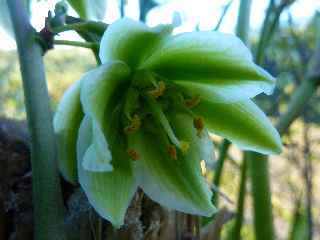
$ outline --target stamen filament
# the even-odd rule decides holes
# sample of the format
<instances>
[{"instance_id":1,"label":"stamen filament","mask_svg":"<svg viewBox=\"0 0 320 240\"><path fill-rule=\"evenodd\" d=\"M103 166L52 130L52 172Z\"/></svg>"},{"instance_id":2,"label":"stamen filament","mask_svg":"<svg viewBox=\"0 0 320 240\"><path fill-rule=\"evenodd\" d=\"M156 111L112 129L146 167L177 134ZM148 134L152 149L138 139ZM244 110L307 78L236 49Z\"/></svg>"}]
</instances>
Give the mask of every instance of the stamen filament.
<instances>
[{"instance_id":1,"label":"stamen filament","mask_svg":"<svg viewBox=\"0 0 320 240\"><path fill-rule=\"evenodd\" d=\"M171 142L179 148L181 148L180 143L180 142L176 136L175 135L171 127L169 122L166 117L161 108L157 103L155 99L147 95L146 98L147 102L149 105L152 112L152 115L157 119L158 119L163 128L167 134Z\"/></svg>"}]
</instances>

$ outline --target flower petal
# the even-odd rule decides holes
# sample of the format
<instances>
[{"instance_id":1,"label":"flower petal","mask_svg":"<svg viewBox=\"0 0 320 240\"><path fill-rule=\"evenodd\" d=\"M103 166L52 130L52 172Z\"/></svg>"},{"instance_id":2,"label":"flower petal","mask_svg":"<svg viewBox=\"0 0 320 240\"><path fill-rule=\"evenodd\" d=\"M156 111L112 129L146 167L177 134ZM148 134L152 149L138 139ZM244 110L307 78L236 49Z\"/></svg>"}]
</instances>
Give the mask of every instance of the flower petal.
<instances>
[{"instance_id":1,"label":"flower petal","mask_svg":"<svg viewBox=\"0 0 320 240\"><path fill-rule=\"evenodd\" d=\"M79 136L77 146L79 181L88 198L89 202L100 215L111 222L115 227L119 227L123 224L126 211L133 196L137 188L137 185L134 179L130 163L130 161L127 156L121 139L117 133L111 135L115 137L110 142L113 158L112 162L114 168L112 172L94 172L85 170L82 165L82 159L88 146L90 145L93 134L91 126L91 122L88 117L85 117L81 125L79 132Z\"/></svg>"},{"instance_id":2,"label":"flower petal","mask_svg":"<svg viewBox=\"0 0 320 240\"><path fill-rule=\"evenodd\" d=\"M79 80L70 87L65 93L62 99L59 104L56 112L54 118L53 122L55 133L57 137L58 157L58 162L59 168L64 178L68 181L72 183L77 183L76 156L76 142L78 131L83 115L80 100L80 92L81 80Z\"/></svg>"},{"instance_id":3,"label":"flower petal","mask_svg":"<svg viewBox=\"0 0 320 240\"><path fill-rule=\"evenodd\" d=\"M116 61L114 62L106 63L87 73L83 78L83 82L81 88L81 101L85 115L89 116L92 123L93 138L92 143L87 150L83 159L83 165L86 170L97 171L111 171L112 167L110 163L111 159L111 155L106 138L103 132L105 126L109 124L108 119L112 110L117 102L117 95L121 95L121 89L122 85L127 79L130 73L128 66L121 62Z\"/></svg>"},{"instance_id":4,"label":"flower petal","mask_svg":"<svg viewBox=\"0 0 320 240\"><path fill-rule=\"evenodd\" d=\"M171 123L174 127L179 138L189 142L190 146L188 152L184 155L179 151L177 160L170 158L167 152L167 148L169 143L166 135L157 124L152 133L145 129L141 129L136 133L129 136L129 146L139 154L140 158L135 163L135 171L140 186L147 195L153 200L166 207L188 213L209 216L213 214L215 210L210 200L212 194L205 180L201 174L200 166L201 154L201 145L197 143L198 138L192 124L192 119L183 115L171 116Z\"/></svg>"},{"instance_id":5,"label":"flower petal","mask_svg":"<svg viewBox=\"0 0 320 240\"><path fill-rule=\"evenodd\" d=\"M282 145L280 137L278 133L266 116L251 100L247 100L241 102L225 104L227 103L219 103L212 101L201 101L199 105L192 110L197 114L200 115L205 119L205 123L208 128L215 133L228 139L236 144L241 148L245 150L250 150L266 154L277 154L281 152Z\"/></svg>"},{"instance_id":6,"label":"flower petal","mask_svg":"<svg viewBox=\"0 0 320 240\"><path fill-rule=\"evenodd\" d=\"M215 32L195 32L191 33L186 33L166 38L157 48L153 53L141 66L141 68L152 70L171 81L186 88L196 94L201 94L209 91L216 96L216 101L236 101L257 95L262 92L270 94L273 90L275 79L261 68L253 63L251 54L247 48L237 37L227 34Z\"/></svg>"},{"instance_id":7,"label":"flower petal","mask_svg":"<svg viewBox=\"0 0 320 240\"><path fill-rule=\"evenodd\" d=\"M126 62L130 67L134 67L138 65L144 58L148 56L154 47L160 42L162 38L166 37L172 31L172 27L168 25L160 25L154 28L150 28L144 24L127 18L123 18L110 25L104 34L101 41L99 55L102 63L109 61L120 60Z\"/></svg>"}]
</instances>

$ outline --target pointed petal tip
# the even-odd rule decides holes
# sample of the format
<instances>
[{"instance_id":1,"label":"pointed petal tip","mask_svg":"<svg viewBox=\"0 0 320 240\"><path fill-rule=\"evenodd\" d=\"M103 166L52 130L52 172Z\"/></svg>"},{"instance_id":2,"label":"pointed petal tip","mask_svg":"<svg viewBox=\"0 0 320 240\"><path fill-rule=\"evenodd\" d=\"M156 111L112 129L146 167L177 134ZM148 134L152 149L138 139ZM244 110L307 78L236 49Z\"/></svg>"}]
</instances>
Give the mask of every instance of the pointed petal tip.
<instances>
[{"instance_id":1,"label":"pointed petal tip","mask_svg":"<svg viewBox=\"0 0 320 240\"><path fill-rule=\"evenodd\" d=\"M113 215L112 212L110 215L110 211L107 215L107 211L97 204L95 200L90 197L90 194L87 194L85 186L82 186L85 192L87 197L90 204L98 214L98 215L104 219L108 220L112 225L114 228L118 229L124 224L124 220L126 211L116 214Z\"/></svg>"},{"instance_id":2,"label":"pointed petal tip","mask_svg":"<svg viewBox=\"0 0 320 240\"><path fill-rule=\"evenodd\" d=\"M276 79L275 77L274 77L264 69L262 67L258 66L257 65L258 69L259 74L264 81L260 84L262 85L261 88L262 88L264 93L268 95L271 95L273 92L275 87Z\"/></svg>"},{"instance_id":3,"label":"pointed petal tip","mask_svg":"<svg viewBox=\"0 0 320 240\"><path fill-rule=\"evenodd\" d=\"M272 130L272 136L269 141L270 141L269 147L264 151L260 151L260 153L268 155L278 155L282 153L283 146L280 134L278 132L274 127Z\"/></svg>"},{"instance_id":4,"label":"pointed petal tip","mask_svg":"<svg viewBox=\"0 0 320 240\"><path fill-rule=\"evenodd\" d=\"M283 146L280 135L278 134L277 138L275 140L274 144L274 148L272 150L269 154L272 155L280 155L282 153L283 147Z\"/></svg>"}]
</instances>

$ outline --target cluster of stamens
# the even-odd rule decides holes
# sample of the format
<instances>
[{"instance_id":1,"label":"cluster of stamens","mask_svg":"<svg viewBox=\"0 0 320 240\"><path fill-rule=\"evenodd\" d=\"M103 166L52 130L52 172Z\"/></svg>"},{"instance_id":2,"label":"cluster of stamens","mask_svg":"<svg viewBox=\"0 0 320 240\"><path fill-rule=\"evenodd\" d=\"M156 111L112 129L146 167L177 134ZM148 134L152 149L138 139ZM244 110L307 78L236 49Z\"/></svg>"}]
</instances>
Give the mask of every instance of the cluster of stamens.
<instances>
[{"instance_id":1,"label":"cluster of stamens","mask_svg":"<svg viewBox=\"0 0 320 240\"><path fill-rule=\"evenodd\" d=\"M173 131L164 113L159 101L166 98L166 92L168 89L164 81L161 80L157 81L152 77L150 77L150 83L149 87L145 87L146 81L141 81L141 78L138 80L144 83L144 87L140 89L138 84L134 85L138 90L139 94L138 101L141 101L141 99L149 100L147 99L153 99L152 102L157 108L156 114L151 114L155 118L159 120L162 126L167 133L169 139L171 143L166 146L166 151L168 155L171 159L177 160L178 156L177 149L179 149L183 155L187 154L190 147L190 143L186 141L178 140L175 136ZM140 116L146 116L146 114L142 114L139 111L135 110L135 112L139 112L139 114L135 113L128 116L129 120L129 124L123 129L125 134L133 134L141 128L142 122L144 118ZM200 96L195 96L188 99L182 100L181 105L188 109L195 107L199 104L200 100ZM193 125L197 132L199 138L204 128L204 120L200 117L196 117L193 121ZM140 157L139 153L133 149L128 149L127 152L129 156L132 160L138 160Z\"/></svg>"}]
</instances>

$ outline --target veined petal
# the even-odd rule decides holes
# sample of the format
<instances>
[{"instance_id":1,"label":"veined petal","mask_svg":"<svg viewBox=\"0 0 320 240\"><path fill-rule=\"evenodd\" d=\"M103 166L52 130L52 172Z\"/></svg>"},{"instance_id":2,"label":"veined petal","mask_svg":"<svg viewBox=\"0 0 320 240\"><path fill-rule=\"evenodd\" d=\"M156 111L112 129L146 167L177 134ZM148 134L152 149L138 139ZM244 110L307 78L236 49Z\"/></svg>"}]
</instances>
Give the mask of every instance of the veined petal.
<instances>
[{"instance_id":1,"label":"veined petal","mask_svg":"<svg viewBox=\"0 0 320 240\"><path fill-rule=\"evenodd\" d=\"M195 93L200 94L204 91L209 91L214 92L217 96L215 101L236 101L257 95L262 92L269 94L273 91L275 79L261 68L253 63L251 54L245 45L236 37L232 35L215 32L192 32L169 37L164 40L156 49L151 56L142 63L141 68L152 70L169 80L173 81L177 84L187 88Z\"/></svg>"},{"instance_id":2,"label":"veined petal","mask_svg":"<svg viewBox=\"0 0 320 240\"><path fill-rule=\"evenodd\" d=\"M77 183L76 154L76 143L78 131L83 115L80 100L80 92L81 80L79 80L70 87L65 93L62 99L59 104L53 120L54 130L57 137L58 157L58 162L59 168L64 178L68 181L72 183Z\"/></svg>"},{"instance_id":3,"label":"veined petal","mask_svg":"<svg viewBox=\"0 0 320 240\"><path fill-rule=\"evenodd\" d=\"M112 158L104 132L104 127L111 124L110 121L110 115L116 103L118 102L117 95L121 94L121 86L127 79L130 73L128 66L121 62L116 61L104 64L86 74L83 78L83 82L81 88L81 101L85 115L90 117L93 134L92 143L88 148L83 159L83 165L86 170L97 171L111 171L112 169L110 162Z\"/></svg>"},{"instance_id":4,"label":"veined petal","mask_svg":"<svg viewBox=\"0 0 320 240\"><path fill-rule=\"evenodd\" d=\"M144 24L127 18L123 18L110 25L104 34L101 41L99 55L102 63L109 61L120 60L125 62L131 67L138 66L141 61L146 57L147 57L157 44L172 31L172 27L168 25L160 25L154 28L150 28Z\"/></svg>"},{"instance_id":5,"label":"veined petal","mask_svg":"<svg viewBox=\"0 0 320 240\"><path fill-rule=\"evenodd\" d=\"M112 154L113 158L112 162L114 168L112 172L94 172L85 170L82 165L82 158L91 142L93 135L89 117L85 117L81 124L77 146L79 181L90 203L99 214L104 218L110 221L115 227L119 227L123 224L126 211L133 196L137 188L137 185L134 178L130 164L131 161L128 158L119 134L110 134L115 138L110 140L110 144L112 149Z\"/></svg>"},{"instance_id":6,"label":"veined petal","mask_svg":"<svg viewBox=\"0 0 320 240\"><path fill-rule=\"evenodd\" d=\"M278 133L266 116L251 100L247 100L235 103L219 103L212 101L201 101L200 104L192 109L195 113L200 115L205 119L205 123L209 130L232 141L241 148L245 150L250 150L266 154L277 154L281 152L282 145L280 137Z\"/></svg>"},{"instance_id":7,"label":"veined petal","mask_svg":"<svg viewBox=\"0 0 320 240\"><path fill-rule=\"evenodd\" d=\"M182 139L190 143L190 147L187 153L184 155L179 151L177 160L170 158L167 152L167 148L169 143L166 134L157 126L154 133L142 129L136 133L129 136L129 146L137 152L140 158L135 163L135 172L138 178L139 185L148 196L153 200L166 207L188 213L209 216L213 214L215 210L210 200L212 194L205 180L201 174L200 166L201 154L200 144L197 143L198 138L192 124L192 119L184 116L172 116L171 123L175 128L177 135Z\"/></svg>"}]
</instances>

